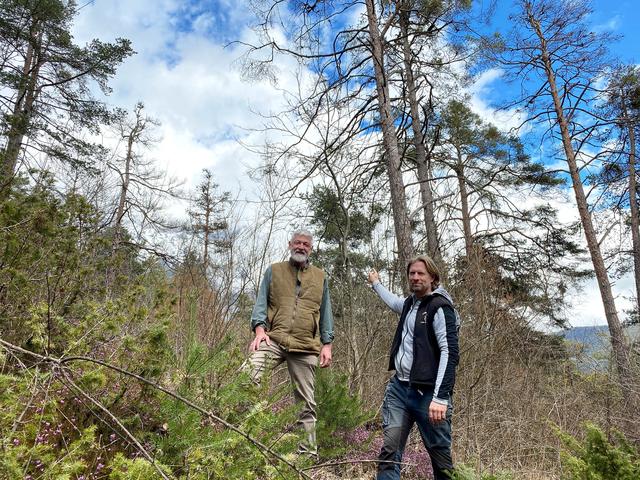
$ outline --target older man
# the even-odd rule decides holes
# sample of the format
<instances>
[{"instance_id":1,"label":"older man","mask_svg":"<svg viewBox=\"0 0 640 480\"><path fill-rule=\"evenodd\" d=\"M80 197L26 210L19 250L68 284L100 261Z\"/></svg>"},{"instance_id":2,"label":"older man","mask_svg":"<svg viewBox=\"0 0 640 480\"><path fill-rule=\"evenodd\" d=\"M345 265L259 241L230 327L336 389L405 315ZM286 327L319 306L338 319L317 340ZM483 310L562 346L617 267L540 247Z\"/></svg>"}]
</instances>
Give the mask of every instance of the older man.
<instances>
[{"instance_id":1,"label":"older man","mask_svg":"<svg viewBox=\"0 0 640 480\"><path fill-rule=\"evenodd\" d=\"M265 270L251 318L251 326L256 336L250 345L251 376L258 383L264 371L285 362L294 387L294 396L303 406L298 420L306 432L306 441L301 444L300 452L317 456L317 447L315 431L316 418L316 405L314 396L315 372L319 359L320 367L329 367L332 359L333 322L327 279L323 271L308 262L313 246L312 234L305 230L299 230L293 234L289 243L290 257L288 261L273 264Z\"/></svg>"},{"instance_id":2,"label":"older man","mask_svg":"<svg viewBox=\"0 0 640 480\"><path fill-rule=\"evenodd\" d=\"M453 464L451 452L451 424L452 406L451 402L459 353L458 342L459 318L449 295L439 284L439 272L432 258L419 256L409 261L407 268L407 275L411 294L406 298L398 297L387 290L379 281L378 273L374 270L369 273L368 279L374 290L387 305L400 316L390 353L389 370L396 370L387 387L383 404L383 426L384 442L379 457L377 480L398 480L400 476L400 466L406 442L414 423L417 424L423 442L431 458L435 480L448 479L453 471Z\"/></svg>"}]
</instances>

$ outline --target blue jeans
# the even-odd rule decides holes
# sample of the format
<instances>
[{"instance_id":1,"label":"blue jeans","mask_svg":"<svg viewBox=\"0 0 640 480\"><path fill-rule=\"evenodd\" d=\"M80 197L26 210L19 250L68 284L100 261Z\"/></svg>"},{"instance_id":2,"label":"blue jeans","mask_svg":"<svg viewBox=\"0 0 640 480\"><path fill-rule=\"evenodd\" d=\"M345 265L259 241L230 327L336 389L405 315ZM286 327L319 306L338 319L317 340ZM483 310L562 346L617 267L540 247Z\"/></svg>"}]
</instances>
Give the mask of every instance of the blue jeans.
<instances>
[{"instance_id":1,"label":"blue jeans","mask_svg":"<svg viewBox=\"0 0 640 480\"><path fill-rule=\"evenodd\" d=\"M408 436L414 423L417 424L422 440L431 459L435 480L444 480L450 478L447 472L453 472L453 464L451 452L451 423L452 407L450 401L447 411L446 420L435 424L431 423L428 418L428 410L432 397L432 392L418 390L399 380L394 376L390 381L386 389L382 411L383 419L384 442L379 457L377 480L400 480L400 464L391 462L401 462Z\"/></svg>"}]
</instances>

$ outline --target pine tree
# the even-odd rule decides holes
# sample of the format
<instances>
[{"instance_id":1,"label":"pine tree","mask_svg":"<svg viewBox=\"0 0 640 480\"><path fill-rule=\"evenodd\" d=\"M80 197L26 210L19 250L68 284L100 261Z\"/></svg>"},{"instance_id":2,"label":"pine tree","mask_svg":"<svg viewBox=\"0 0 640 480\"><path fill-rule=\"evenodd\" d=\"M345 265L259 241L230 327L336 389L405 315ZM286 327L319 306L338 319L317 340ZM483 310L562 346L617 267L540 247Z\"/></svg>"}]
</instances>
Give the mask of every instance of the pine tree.
<instances>
[{"instance_id":1,"label":"pine tree","mask_svg":"<svg viewBox=\"0 0 640 480\"><path fill-rule=\"evenodd\" d=\"M102 149L81 137L79 133L87 130L96 134L101 124L109 122L111 114L103 102L94 98L89 90L95 85L105 94L109 93L108 81L115 73L118 66L133 52L128 40L118 39L113 43L105 43L96 39L82 47L72 42L71 25L77 10L74 1L52 0L0 0L0 51L2 55L0 66L0 87L3 91L0 100L0 195L5 195L22 162L29 166L29 155L45 154L54 159L69 163L90 163ZM30 147L25 151L26 139Z\"/></svg>"}]
</instances>

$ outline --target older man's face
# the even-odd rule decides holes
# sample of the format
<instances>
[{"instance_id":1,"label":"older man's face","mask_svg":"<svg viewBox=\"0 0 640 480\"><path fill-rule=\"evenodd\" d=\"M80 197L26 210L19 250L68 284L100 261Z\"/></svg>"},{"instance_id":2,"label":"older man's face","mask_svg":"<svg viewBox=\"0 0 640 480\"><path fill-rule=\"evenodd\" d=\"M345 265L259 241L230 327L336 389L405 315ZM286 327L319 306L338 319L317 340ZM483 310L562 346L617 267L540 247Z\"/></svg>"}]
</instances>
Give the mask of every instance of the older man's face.
<instances>
[{"instance_id":1,"label":"older man's face","mask_svg":"<svg viewBox=\"0 0 640 480\"><path fill-rule=\"evenodd\" d=\"M291 253L291 258L293 261L301 264L307 261L312 250L312 239L308 237L304 236L295 236L289 243L289 249Z\"/></svg>"}]
</instances>

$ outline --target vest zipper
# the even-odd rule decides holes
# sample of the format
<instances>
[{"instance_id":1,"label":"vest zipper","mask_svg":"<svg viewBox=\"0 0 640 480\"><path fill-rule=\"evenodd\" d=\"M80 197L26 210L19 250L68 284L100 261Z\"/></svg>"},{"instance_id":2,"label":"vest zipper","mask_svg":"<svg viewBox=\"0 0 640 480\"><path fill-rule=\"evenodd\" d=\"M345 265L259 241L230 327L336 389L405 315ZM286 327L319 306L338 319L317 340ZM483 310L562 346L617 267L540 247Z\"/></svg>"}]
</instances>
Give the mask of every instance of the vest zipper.
<instances>
[{"instance_id":1,"label":"vest zipper","mask_svg":"<svg viewBox=\"0 0 640 480\"><path fill-rule=\"evenodd\" d=\"M301 283L299 279L300 270L296 268L296 276L295 297L293 313L289 330L289 345L291 345L291 334L295 321L297 313L298 302L301 290Z\"/></svg>"}]
</instances>

